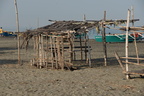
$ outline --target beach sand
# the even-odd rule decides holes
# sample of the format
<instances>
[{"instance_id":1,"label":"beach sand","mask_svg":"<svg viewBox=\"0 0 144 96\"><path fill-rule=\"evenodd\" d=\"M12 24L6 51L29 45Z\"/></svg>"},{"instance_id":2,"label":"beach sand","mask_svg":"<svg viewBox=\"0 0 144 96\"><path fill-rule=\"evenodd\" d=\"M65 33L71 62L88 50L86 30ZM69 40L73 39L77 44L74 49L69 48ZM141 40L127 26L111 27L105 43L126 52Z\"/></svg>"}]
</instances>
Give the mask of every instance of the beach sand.
<instances>
[{"instance_id":1,"label":"beach sand","mask_svg":"<svg viewBox=\"0 0 144 96\"><path fill-rule=\"evenodd\" d=\"M30 59L33 58L34 53L33 48L31 44L27 52L24 48L21 51L21 58L22 62L20 63L24 64L21 66L17 64L17 40L13 38L0 37L0 96L144 96L144 78L139 78L139 76L137 75L132 76L133 78L129 80L126 80L121 68L118 63L115 57L114 56L113 52L116 51L121 55L119 56L124 56L124 48L125 44L123 43L113 43L107 44L108 52L108 66L104 66L103 55L103 48L101 43L97 43L96 41L92 40L89 41L90 45L92 48L91 52L92 62L92 68L90 68L83 62L79 60L75 61L74 65L79 67L78 69L73 71L67 70L56 70L48 69L48 70L44 68L42 69L38 69L33 66L30 65ZM140 56L143 56L144 52L143 46L144 42L140 42L138 43L140 50ZM130 43L130 53L128 53L132 56L135 56L135 53L134 48L132 43ZM136 68L132 65L132 69Z\"/></svg>"}]
</instances>

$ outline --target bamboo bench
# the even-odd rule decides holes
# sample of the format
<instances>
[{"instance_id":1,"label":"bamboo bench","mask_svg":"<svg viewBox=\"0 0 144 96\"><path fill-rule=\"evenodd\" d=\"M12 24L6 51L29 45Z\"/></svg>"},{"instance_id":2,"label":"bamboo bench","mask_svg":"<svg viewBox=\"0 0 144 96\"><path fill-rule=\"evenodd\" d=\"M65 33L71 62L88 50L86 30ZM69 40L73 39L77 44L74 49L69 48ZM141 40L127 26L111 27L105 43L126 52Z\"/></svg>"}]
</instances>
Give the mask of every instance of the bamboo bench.
<instances>
[{"instance_id":1,"label":"bamboo bench","mask_svg":"<svg viewBox=\"0 0 144 96\"><path fill-rule=\"evenodd\" d=\"M144 64L140 63L129 62L123 61L120 59L125 59L138 60L144 60L144 58L139 58L127 57L129 58L123 57L118 57L120 56L116 53L118 52L115 52L115 56L118 61L118 62L120 65L122 69L124 74L125 74L127 79L130 79L131 78L130 75L140 75L140 77L144 77L144 69L140 70L127 71L125 67L124 68L123 63L126 64L131 64L144 67Z\"/></svg>"}]
</instances>

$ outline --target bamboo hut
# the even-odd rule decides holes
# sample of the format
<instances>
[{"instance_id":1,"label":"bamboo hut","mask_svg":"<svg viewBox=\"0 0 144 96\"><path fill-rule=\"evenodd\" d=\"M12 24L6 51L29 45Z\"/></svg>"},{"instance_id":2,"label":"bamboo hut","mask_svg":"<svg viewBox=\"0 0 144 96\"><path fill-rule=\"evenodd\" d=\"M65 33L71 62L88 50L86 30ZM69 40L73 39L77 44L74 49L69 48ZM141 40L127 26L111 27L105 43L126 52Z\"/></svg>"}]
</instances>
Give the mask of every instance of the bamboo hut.
<instances>
[{"instance_id":1,"label":"bamboo hut","mask_svg":"<svg viewBox=\"0 0 144 96\"><path fill-rule=\"evenodd\" d=\"M101 25L116 25L126 23L126 20L95 20L75 21L64 21L48 20L53 23L52 24L33 30L29 30L23 33L24 40L22 43L21 47L26 46L26 48L27 48L29 40L32 38L33 38L34 42L35 57L31 60L31 65L38 66L36 67L41 68L45 67L48 68L65 69L65 68L69 69L73 69L73 65L72 61L77 59L75 54L78 52L80 52L80 54L81 60L85 60L88 64L91 68L92 67L91 62L91 52L90 54L91 47L89 44L89 39L87 35L88 31L94 28L100 30L100 27L105 28L107 27ZM139 20L137 19L132 20L129 22L137 21ZM74 43L74 42L79 42L76 46Z\"/></svg>"},{"instance_id":2,"label":"bamboo hut","mask_svg":"<svg viewBox=\"0 0 144 96\"><path fill-rule=\"evenodd\" d=\"M73 65L72 61L77 59L75 54L78 52L80 52L80 54L81 60L85 60L91 68L91 56L90 52L91 48L89 44L88 43L88 38L87 34L88 30L97 26L97 23L92 23L77 21L55 21L51 20L49 21L54 22L53 24L39 28L35 30L30 30L26 32L23 34L24 40L21 47L23 47L25 44L26 48L28 46L28 42L32 37L34 40L34 44L35 56L31 61L31 65L37 66L39 68L44 68L42 67L50 68L55 69L53 68L60 69L73 69ZM76 44L78 45L74 45L74 42L80 42Z\"/></svg>"}]
</instances>

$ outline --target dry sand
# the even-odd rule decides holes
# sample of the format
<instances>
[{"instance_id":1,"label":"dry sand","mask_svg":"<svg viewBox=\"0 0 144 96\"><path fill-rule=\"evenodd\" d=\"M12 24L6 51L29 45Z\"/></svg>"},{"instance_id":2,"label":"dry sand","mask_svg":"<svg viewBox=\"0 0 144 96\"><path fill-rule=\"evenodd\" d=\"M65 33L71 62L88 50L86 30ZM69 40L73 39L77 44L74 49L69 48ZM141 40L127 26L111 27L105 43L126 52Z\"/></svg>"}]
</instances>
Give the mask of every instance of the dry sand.
<instances>
[{"instance_id":1,"label":"dry sand","mask_svg":"<svg viewBox=\"0 0 144 96\"><path fill-rule=\"evenodd\" d=\"M71 71L65 70L67 71L57 70L37 69L37 68L30 66L29 61L32 57L33 55L32 45L27 52L25 50L21 50L21 54L23 62L22 66L17 65L17 55L16 40L13 39L15 38L6 38L0 37L0 96L144 96L144 78L139 78L139 76L132 76L135 78L128 80L126 80L124 75L113 54L114 51L116 50L121 56L124 55L124 43L118 43L120 44L114 43L108 44L108 66L106 67L103 66L103 52L102 48L101 43L97 43L93 40L90 40L90 44L92 47L92 62L93 68L90 68L84 64L84 62L79 61L75 61L75 64L78 64L79 68L78 70ZM138 43L139 46L140 44L141 54L139 55L143 56L144 52L142 47L144 43ZM134 47L131 47L130 55L134 56L133 48ZM130 46L132 46L133 45L131 43Z\"/></svg>"}]
</instances>

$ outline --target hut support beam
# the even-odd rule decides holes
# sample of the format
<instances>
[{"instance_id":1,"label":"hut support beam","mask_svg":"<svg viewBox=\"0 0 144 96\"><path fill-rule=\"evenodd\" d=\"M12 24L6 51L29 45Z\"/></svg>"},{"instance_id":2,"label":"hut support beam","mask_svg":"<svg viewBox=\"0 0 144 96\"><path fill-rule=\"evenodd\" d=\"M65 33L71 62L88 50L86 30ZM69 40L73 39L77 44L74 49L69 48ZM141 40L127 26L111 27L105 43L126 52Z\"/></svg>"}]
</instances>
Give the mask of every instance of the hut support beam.
<instances>
[{"instance_id":1,"label":"hut support beam","mask_svg":"<svg viewBox=\"0 0 144 96\"><path fill-rule=\"evenodd\" d=\"M126 58L127 58L128 58L128 38L129 28L130 16L130 10L128 10L127 20L126 33L126 39L125 43L126 41L125 45L126 43L125 48L125 52ZM127 73L129 69L128 68L128 64L126 63L126 69ZM129 75L126 75L126 78L129 79ZM129 59L125 59L127 60L125 61L128 62L128 60Z\"/></svg>"}]
</instances>

